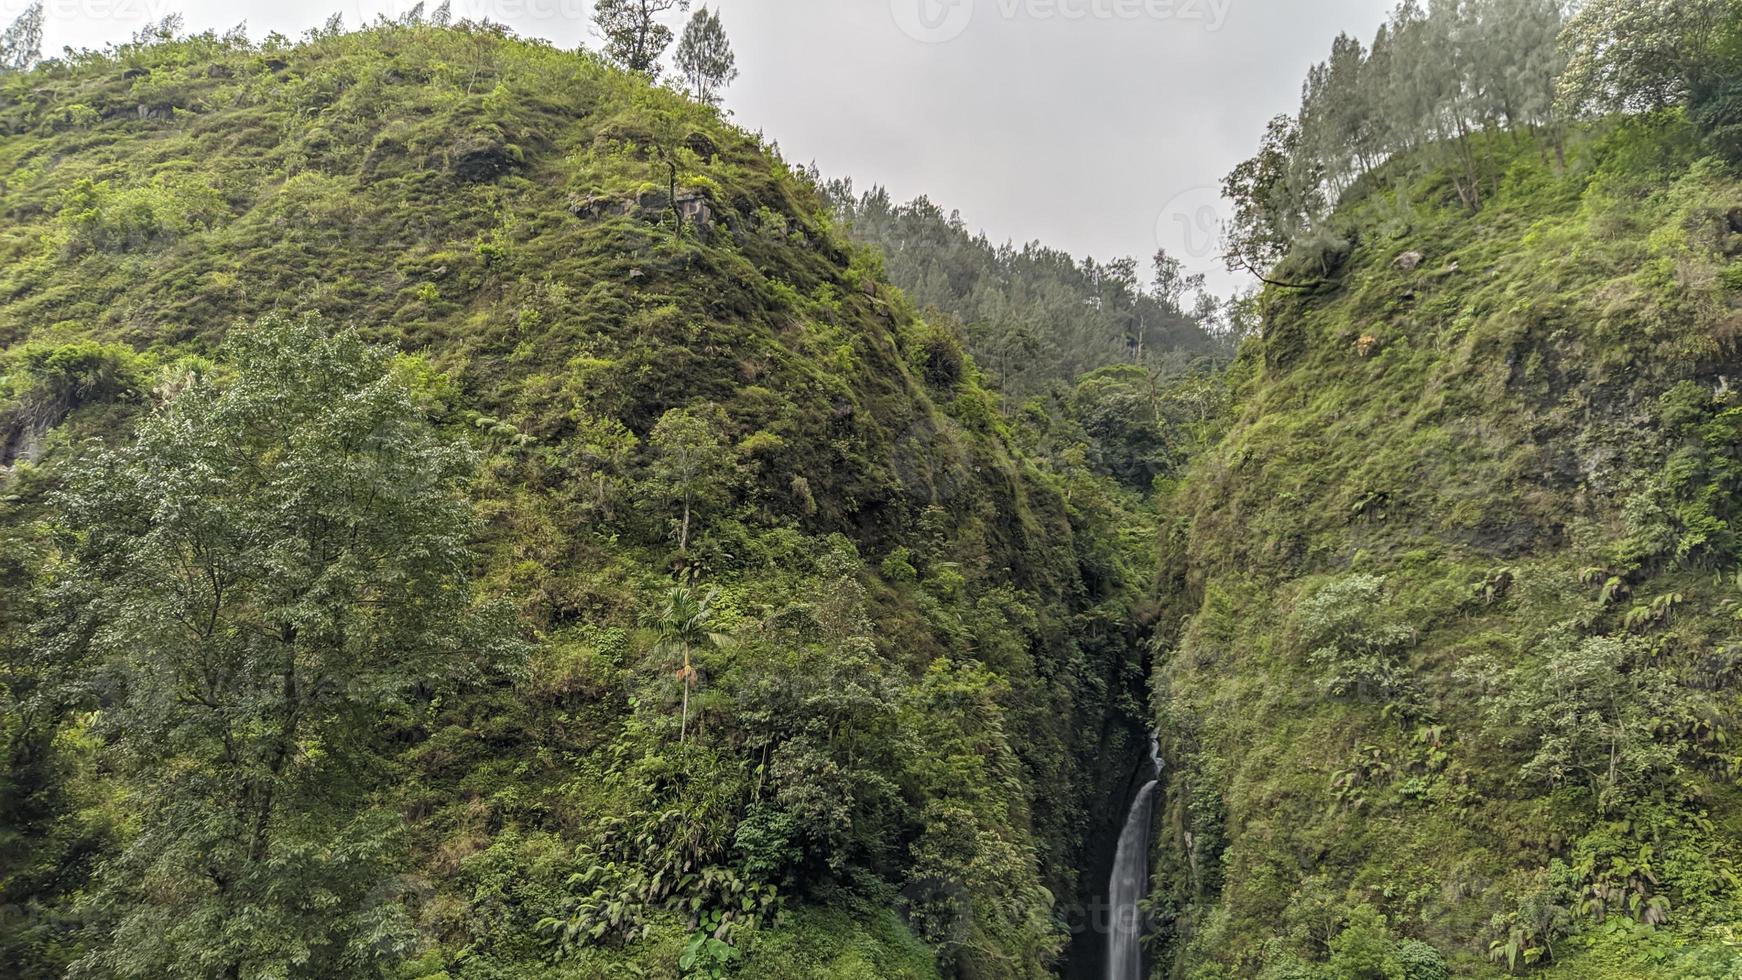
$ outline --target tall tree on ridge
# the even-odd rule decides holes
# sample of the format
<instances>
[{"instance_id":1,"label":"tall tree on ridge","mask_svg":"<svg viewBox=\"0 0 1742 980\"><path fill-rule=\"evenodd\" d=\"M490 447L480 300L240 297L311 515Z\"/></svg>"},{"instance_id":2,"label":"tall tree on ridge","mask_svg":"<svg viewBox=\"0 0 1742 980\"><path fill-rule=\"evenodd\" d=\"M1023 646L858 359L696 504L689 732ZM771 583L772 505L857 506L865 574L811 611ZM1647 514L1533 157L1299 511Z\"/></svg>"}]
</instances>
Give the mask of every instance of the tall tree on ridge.
<instances>
[{"instance_id":1,"label":"tall tree on ridge","mask_svg":"<svg viewBox=\"0 0 1742 980\"><path fill-rule=\"evenodd\" d=\"M674 9L688 10L690 0L599 0L593 19L606 41L605 54L624 68L653 78L659 75L659 60L673 39L673 31L658 20L660 16Z\"/></svg>"},{"instance_id":2,"label":"tall tree on ridge","mask_svg":"<svg viewBox=\"0 0 1742 980\"><path fill-rule=\"evenodd\" d=\"M42 0L35 0L0 36L0 71L27 71L40 61L43 30L44 6Z\"/></svg>"},{"instance_id":3,"label":"tall tree on ridge","mask_svg":"<svg viewBox=\"0 0 1742 980\"><path fill-rule=\"evenodd\" d=\"M705 7L698 8L686 27L675 52L676 64L690 91L697 101L710 105L719 104L721 90L738 76L734 54L719 17Z\"/></svg>"}]
</instances>

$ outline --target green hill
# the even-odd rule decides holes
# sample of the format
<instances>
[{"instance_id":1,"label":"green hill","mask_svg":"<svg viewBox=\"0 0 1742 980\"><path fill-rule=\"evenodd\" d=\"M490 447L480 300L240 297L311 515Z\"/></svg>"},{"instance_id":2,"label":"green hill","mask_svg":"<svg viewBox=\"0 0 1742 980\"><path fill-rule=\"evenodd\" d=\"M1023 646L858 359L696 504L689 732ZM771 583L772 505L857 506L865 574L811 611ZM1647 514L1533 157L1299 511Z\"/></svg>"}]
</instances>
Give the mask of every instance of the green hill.
<instances>
[{"instance_id":1,"label":"green hill","mask_svg":"<svg viewBox=\"0 0 1742 980\"><path fill-rule=\"evenodd\" d=\"M870 255L836 233L814 186L712 111L578 54L467 25L316 32L299 42L158 38L0 78L0 654L0 743L10 760L0 794L0 956L13 976L206 976L703 976L734 963L756 977L1041 977L1066 949L1065 910L1082 901L1139 750L1143 595L1152 562L1137 498L1053 451L1071 436L1043 415L1008 417L954 337L919 320ZM109 559L58 496L75 466L187 397L182 391L279 391L287 418L321 418L289 377L358 356L357 377L402 393L439 439L481 459L463 494L478 522L473 587L515 605L529 654L502 664L462 650L467 679L403 677L386 716L344 731L349 744L296 744L300 784L332 819L379 819L383 843L347 852L285 801L250 802L280 831L249 865L345 876L346 888L272 889L244 903L158 798L162 773L218 778L225 758L216 741L146 745L98 647L107 606L66 607L83 563ZM179 840L141 881L117 871L143 833ZM347 328L401 352L387 369L349 346ZM247 465L280 465L269 439ZM682 635L673 608L709 629ZM200 711L182 699L154 723Z\"/></svg>"},{"instance_id":2,"label":"green hill","mask_svg":"<svg viewBox=\"0 0 1742 980\"><path fill-rule=\"evenodd\" d=\"M1742 790L1737 781L1738 440L1737 342L1742 300L1742 178L1709 151L1680 109L1599 125L1572 138L1564 168L1539 144L1503 133L1477 137L1475 154L1497 175L1479 212L1459 200L1459 171L1401 158L1358 183L1337 214L1350 242L1323 254L1324 281L1266 292L1262 334L1245 345L1233 370L1233 428L1173 495L1163 561L1171 624L1156 677L1168 774L1159 884L1167 975L1198 977L1436 977L1534 970L1551 977L1735 977L1742 958Z\"/></svg>"}]
</instances>

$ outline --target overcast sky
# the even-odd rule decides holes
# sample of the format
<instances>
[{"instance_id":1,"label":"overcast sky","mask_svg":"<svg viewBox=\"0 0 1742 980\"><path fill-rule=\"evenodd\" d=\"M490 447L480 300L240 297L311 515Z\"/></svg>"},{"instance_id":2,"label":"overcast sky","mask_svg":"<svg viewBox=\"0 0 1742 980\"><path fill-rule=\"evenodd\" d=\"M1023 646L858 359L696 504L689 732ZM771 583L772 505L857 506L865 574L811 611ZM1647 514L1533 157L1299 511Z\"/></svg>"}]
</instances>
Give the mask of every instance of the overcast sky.
<instances>
[{"instance_id":1,"label":"overcast sky","mask_svg":"<svg viewBox=\"0 0 1742 980\"><path fill-rule=\"evenodd\" d=\"M716 0L743 72L725 100L739 124L777 139L789 161L817 163L829 176L851 176L863 187L882 182L900 200L923 194L997 240L1041 241L1079 255L1144 257L1164 246L1225 292L1240 280L1219 270L1214 236L1220 176L1252 152L1269 116L1294 109L1306 68L1327 55L1333 37L1343 29L1369 40L1394 0ZM274 30L293 36L340 11L348 25L410 8L411 0L47 0L45 52L122 42L145 23L179 11L191 30L226 29L243 20L255 39ZM451 0L454 16L492 19L565 47L598 45L590 24L591 0ZM0 15L10 20L29 0L0 0Z\"/></svg>"}]
</instances>

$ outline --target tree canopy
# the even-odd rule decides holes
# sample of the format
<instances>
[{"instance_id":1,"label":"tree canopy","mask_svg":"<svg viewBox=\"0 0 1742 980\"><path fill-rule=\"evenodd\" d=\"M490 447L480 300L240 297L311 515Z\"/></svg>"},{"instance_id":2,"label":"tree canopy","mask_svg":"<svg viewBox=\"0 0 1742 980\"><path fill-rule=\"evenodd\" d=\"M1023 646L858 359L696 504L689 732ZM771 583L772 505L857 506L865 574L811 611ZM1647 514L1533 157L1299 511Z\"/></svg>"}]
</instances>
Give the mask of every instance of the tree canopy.
<instances>
[{"instance_id":1,"label":"tree canopy","mask_svg":"<svg viewBox=\"0 0 1742 980\"><path fill-rule=\"evenodd\" d=\"M408 951L411 938L391 882L397 818L367 805L374 766L371 736L384 716L407 710L511 652L513 645L474 608L469 584L471 520L463 489L473 461L464 447L436 437L388 352L313 318L268 320L233 330L222 352L233 374L191 361L178 370L131 444L98 452L75 472L61 502L70 560L52 598L65 618L51 621L43 637L66 661L92 663L82 687L104 703L99 726L138 806L139 833L100 873L102 914L113 915L112 936L78 967L94 975L132 977L368 976Z\"/></svg>"},{"instance_id":2,"label":"tree canopy","mask_svg":"<svg viewBox=\"0 0 1742 980\"><path fill-rule=\"evenodd\" d=\"M698 8L686 26L675 53L675 63L690 93L697 101L711 105L719 103L721 90L738 76L735 56L717 12L711 12L704 6Z\"/></svg>"},{"instance_id":3,"label":"tree canopy","mask_svg":"<svg viewBox=\"0 0 1742 980\"><path fill-rule=\"evenodd\" d=\"M594 22L604 39L606 55L625 69L655 78L661 73L660 59L673 40L673 31L659 19L673 9L688 10L690 0L599 0L594 12Z\"/></svg>"}]
</instances>

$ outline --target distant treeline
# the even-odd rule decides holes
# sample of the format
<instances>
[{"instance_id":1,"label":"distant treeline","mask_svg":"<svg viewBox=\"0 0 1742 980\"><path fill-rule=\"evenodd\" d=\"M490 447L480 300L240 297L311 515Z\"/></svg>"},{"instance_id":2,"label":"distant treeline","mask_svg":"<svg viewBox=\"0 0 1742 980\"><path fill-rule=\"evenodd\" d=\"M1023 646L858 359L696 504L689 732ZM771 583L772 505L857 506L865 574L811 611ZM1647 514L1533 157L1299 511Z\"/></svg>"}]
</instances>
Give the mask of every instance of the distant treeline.
<instances>
[{"instance_id":1,"label":"distant treeline","mask_svg":"<svg viewBox=\"0 0 1742 980\"><path fill-rule=\"evenodd\" d=\"M1404 0L1368 46L1345 33L1336 39L1329 58L1308 71L1298 112L1271 120L1257 154L1225 177L1224 192L1235 205L1225 244L1229 267L1266 275L1298 248L1303 262L1295 277L1322 274L1346 244L1328 219L1342 196L1397 157L1407 157L1414 171L1389 175L1400 182L1427 170L1448 170L1459 202L1474 212L1500 180L1497 163L1510 155L1492 151L1489 134L1535 139L1559 158L1566 121L1595 114L1685 108L1721 153L1736 159L1742 151L1742 6L1730 0L1440 0Z\"/></svg>"},{"instance_id":2,"label":"distant treeline","mask_svg":"<svg viewBox=\"0 0 1742 980\"><path fill-rule=\"evenodd\" d=\"M898 205L881 186L857 195L850 180L816 181L851 238L880 249L889 279L904 288L919 307L943 312L959 321L970 352L1010 395L1022 397L1114 364L1138 364L1168 372L1183 369L1195 358L1216 353L1218 345L1205 328L1224 314L1222 305L1202 294L1203 277L1186 275L1178 261L1160 252L1154 257L1151 280L1144 283L1137 259L1125 258L1105 262L1073 256L1037 242L1024 245L998 244L970 231L958 212L947 213L924 197Z\"/></svg>"}]
</instances>

